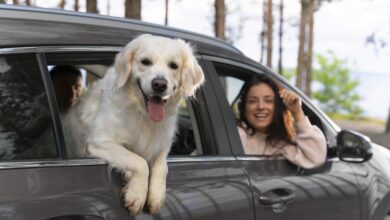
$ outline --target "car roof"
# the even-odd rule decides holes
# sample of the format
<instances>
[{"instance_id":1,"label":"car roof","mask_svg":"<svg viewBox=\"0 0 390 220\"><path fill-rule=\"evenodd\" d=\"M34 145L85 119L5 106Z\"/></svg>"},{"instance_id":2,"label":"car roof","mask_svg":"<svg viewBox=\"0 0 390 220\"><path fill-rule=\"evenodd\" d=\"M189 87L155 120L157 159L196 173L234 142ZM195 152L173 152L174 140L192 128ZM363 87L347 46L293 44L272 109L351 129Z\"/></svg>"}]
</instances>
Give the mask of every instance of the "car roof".
<instances>
[{"instance_id":1,"label":"car roof","mask_svg":"<svg viewBox=\"0 0 390 220\"><path fill-rule=\"evenodd\" d=\"M0 4L0 48L39 46L57 46L68 45L75 46L80 45L84 46L88 45L103 46L123 46L138 35L145 33L149 33L174 38L181 38L192 43L197 53L240 59L244 58L243 54L235 47L219 39L191 32L169 27L145 22L137 20L98 15L94 14L61 10Z\"/></svg>"}]
</instances>

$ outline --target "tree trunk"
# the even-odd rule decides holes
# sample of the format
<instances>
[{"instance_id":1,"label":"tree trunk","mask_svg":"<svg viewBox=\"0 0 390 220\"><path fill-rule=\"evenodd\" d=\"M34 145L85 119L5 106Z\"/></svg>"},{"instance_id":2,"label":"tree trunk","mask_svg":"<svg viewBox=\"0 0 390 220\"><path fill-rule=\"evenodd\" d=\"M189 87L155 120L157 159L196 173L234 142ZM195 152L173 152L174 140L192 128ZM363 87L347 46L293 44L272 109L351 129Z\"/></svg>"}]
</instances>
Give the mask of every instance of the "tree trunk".
<instances>
[{"instance_id":1,"label":"tree trunk","mask_svg":"<svg viewBox=\"0 0 390 220\"><path fill-rule=\"evenodd\" d=\"M267 34L267 0L263 0L263 18L262 16L263 23L262 30L260 36L261 51L260 58L260 63L264 64L263 63L265 51L266 46L265 37Z\"/></svg>"},{"instance_id":2,"label":"tree trunk","mask_svg":"<svg viewBox=\"0 0 390 220\"><path fill-rule=\"evenodd\" d=\"M87 0L86 3L86 11L89 13L99 13L98 11L97 4L97 0Z\"/></svg>"},{"instance_id":3,"label":"tree trunk","mask_svg":"<svg viewBox=\"0 0 390 220\"><path fill-rule=\"evenodd\" d=\"M313 34L314 22L314 0L301 0L301 14L299 42L298 60L297 75L296 84L299 89L306 93L306 95L310 96L311 73L312 59Z\"/></svg>"},{"instance_id":4,"label":"tree trunk","mask_svg":"<svg viewBox=\"0 0 390 220\"><path fill-rule=\"evenodd\" d=\"M107 6L106 4L107 8L107 15L110 15L110 1L107 1Z\"/></svg>"},{"instance_id":5,"label":"tree trunk","mask_svg":"<svg viewBox=\"0 0 390 220\"><path fill-rule=\"evenodd\" d=\"M58 5L58 6L60 9L64 9L66 1L65 3L65 0L61 0Z\"/></svg>"},{"instance_id":6,"label":"tree trunk","mask_svg":"<svg viewBox=\"0 0 390 220\"><path fill-rule=\"evenodd\" d=\"M272 0L268 0L267 11L268 15L267 13L267 66L270 68L272 68L272 59L273 41L272 43L273 37L273 22L272 3L273 5Z\"/></svg>"},{"instance_id":7,"label":"tree trunk","mask_svg":"<svg viewBox=\"0 0 390 220\"><path fill-rule=\"evenodd\" d=\"M224 0L215 0L215 36L223 40L225 40L225 4Z\"/></svg>"},{"instance_id":8,"label":"tree trunk","mask_svg":"<svg viewBox=\"0 0 390 220\"><path fill-rule=\"evenodd\" d=\"M168 23L168 16L169 4L169 0L165 0L165 24L167 27Z\"/></svg>"},{"instance_id":9,"label":"tree trunk","mask_svg":"<svg viewBox=\"0 0 390 220\"><path fill-rule=\"evenodd\" d=\"M25 3L27 6L31 6L31 1L30 0L26 0Z\"/></svg>"},{"instance_id":10,"label":"tree trunk","mask_svg":"<svg viewBox=\"0 0 390 220\"><path fill-rule=\"evenodd\" d=\"M0 0L0 4L5 4L6 3L5 0Z\"/></svg>"},{"instance_id":11,"label":"tree trunk","mask_svg":"<svg viewBox=\"0 0 390 220\"><path fill-rule=\"evenodd\" d=\"M19 5L19 1L17 0L13 0L13 4L15 5Z\"/></svg>"},{"instance_id":12,"label":"tree trunk","mask_svg":"<svg viewBox=\"0 0 390 220\"><path fill-rule=\"evenodd\" d=\"M141 20L141 0L125 0L125 17L128 18L136 19Z\"/></svg>"},{"instance_id":13,"label":"tree trunk","mask_svg":"<svg viewBox=\"0 0 390 220\"><path fill-rule=\"evenodd\" d=\"M79 11L79 0L75 0L74 9L74 11Z\"/></svg>"},{"instance_id":14,"label":"tree trunk","mask_svg":"<svg viewBox=\"0 0 390 220\"><path fill-rule=\"evenodd\" d=\"M86 6L87 10L85 10L89 13L99 13L98 11L97 4L97 0L87 0L86 2Z\"/></svg>"},{"instance_id":15,"label":"tree trunk","mask_svg":"<svg viewBox=\"0 0 390 220\"><path fill-rule=\"evenodd\" d=\"M283 11L284 7L283 0L280 0L280 4L279 8L280 14L280 24L279 31L279 53L278 70L279 74L282 74L283 69L282 62L282 57L283 49L282 45L283 33L283 21L284 23Z\"/></svg>"},{"instance_id":16,"label":"tree trunk","mask_svg":"<svg viewBox=\"0 0 390 220\"><path fill-rule=\"evenodd\" d=\"M389 105L389 110L388 114L387 121L385 129L385 133L390 133L390 107Z\"/></svg>"}]
</instances>

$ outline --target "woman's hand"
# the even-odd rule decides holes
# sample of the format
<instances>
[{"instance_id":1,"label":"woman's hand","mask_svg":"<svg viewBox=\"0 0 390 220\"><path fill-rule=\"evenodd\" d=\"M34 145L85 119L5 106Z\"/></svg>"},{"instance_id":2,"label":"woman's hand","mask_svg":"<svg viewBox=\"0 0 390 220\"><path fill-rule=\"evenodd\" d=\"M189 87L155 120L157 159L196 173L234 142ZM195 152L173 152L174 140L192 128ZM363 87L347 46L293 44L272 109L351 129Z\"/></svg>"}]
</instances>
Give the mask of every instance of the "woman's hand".
<instances>
[{"instance_id":1,"label":"woman's hand","mask_svg":"<svg viewBox=\"0 0 390 220\"><path fill-rule=\"evenodd\" d=\"M300 96L293 92L286 89L283 89L279 91L280 96L287 110L289 110L293 115L296 121L300 121L304 116L302 109L302 105Z\"/></svg>"}]
</instances>

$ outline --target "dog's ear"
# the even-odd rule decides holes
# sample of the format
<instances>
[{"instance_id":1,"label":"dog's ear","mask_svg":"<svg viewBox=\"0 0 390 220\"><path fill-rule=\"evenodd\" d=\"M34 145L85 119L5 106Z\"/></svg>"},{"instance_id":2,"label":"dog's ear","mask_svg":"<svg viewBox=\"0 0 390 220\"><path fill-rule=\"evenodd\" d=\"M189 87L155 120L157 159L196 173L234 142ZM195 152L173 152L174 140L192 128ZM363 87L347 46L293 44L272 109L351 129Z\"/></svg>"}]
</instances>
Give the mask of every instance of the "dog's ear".
<instances>
[{"instance_id":1,"label":"dog's ear","mask_svg":"<svg viewBox=\"0 0 390 220\"><path fill-rule=\"evenodd\" d=\"M187 97L193 96L196 90L203 84L204 80L204 74L202 69L198 63L194 55L191 47L183 41L179 40L184 46L183 51L183 67L182 69L180 82L182 91L184 96Z\"/></svg>"},{"instance_id":2,"label":"dog's ear","mask_svg":"<svg viewBox=\"0 0 390 220\"><path fill-rule=\"evenodd\" d=\"M141 35L130 42L123 48L121 52L117 54L115 60L115 65L114 63L116 73L118 74L117 79L117 85L119 88L125 85L125 84L129 78L131 73L131 67L135 53L140 46L140 43L143 37L146 37L147 34L143 35Z\"/></svg>"}]
</instances>

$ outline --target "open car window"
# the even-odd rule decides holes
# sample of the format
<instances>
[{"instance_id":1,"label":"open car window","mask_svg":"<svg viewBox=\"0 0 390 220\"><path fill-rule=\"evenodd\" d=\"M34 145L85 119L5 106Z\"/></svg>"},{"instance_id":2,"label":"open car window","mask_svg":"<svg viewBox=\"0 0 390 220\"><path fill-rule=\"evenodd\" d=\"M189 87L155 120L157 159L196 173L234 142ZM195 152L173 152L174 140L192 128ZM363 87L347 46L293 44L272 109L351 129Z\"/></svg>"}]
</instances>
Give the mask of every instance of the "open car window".
<instances>
[{"instance_id":1,"label":"open car window","mask_svg":"<svg viewBox=\"0 0 390 220\"><path fill-rule=\"evenodd\" d=\"M95 54L92 56L89 54L76 54L66 53L62 54L57 53L53 54L47 54L46 56L48 67L48 72L57 66L71 66L77 68L82 73L82 87L83 85L82 93L87 92L89 87L97 80L103 77L111 66L113 65L115 53ZM202 145L198 129L196 117L191 101L182 99L179 103L178 110L177 131L169 155L174 156L178 155L183 156L192 156L203 155L203 149L204 145ZM72 146L67 146L67 149L74 147ZM59 99L56 103L60 103Z\"/></svg>"},{"instance_id":2,"label":"open car window","mask_svg":"<svg viewBox=\"0 0 390 220\"><path fill-rule=\"evenodd\" d=\"M248 80L255 74L267 74L265 73L257 73L250 70L245 69L241 67L231 65L217 62L214 62L214 67L218 75L219 81L223 89L225 97L234 116L237 121L239 114L237 105L239 100L238 99L239 93L246 80ZM323 124L320 118L309 108L302 102L302 107L305 114L309 119L312 124L317 126L324 132ZM284 83L280 82L277 78L270 76L274 80L279 83L283 85Z\"/></svg>"}]
</instances>

